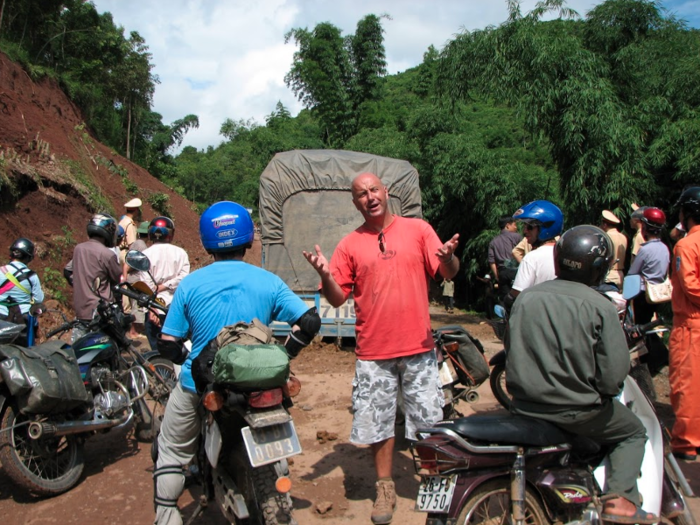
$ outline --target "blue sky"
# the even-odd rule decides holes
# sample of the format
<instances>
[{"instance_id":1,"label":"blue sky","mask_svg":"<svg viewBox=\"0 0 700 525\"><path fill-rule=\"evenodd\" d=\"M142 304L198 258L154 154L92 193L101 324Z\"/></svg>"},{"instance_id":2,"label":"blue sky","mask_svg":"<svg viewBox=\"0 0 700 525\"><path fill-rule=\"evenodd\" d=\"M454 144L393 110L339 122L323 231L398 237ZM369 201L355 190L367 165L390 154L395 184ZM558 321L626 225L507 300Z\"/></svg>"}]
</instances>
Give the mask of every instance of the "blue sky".
<instances>
[{"instance_id":1,"label":"blue sky","mask_svg":"<svg viewBox=\"0 0 700 525\"><path fill-rule=\"evenodd\" d=\"M219 144L223 139L218 133L224 119L252 119L261 124L280 100L295 116L302 107L282 79L291 66L295 45L284 43L284 34L294 27L312 28L318 23L328 21L342 29L344 34L354 33L357 21L367 14L389 14L392 20L383 20L389 74L420 65L424 53L431 44L439 49L457 33L464 29L472 30L500 24L507 18L506 0L185 0L92 0L99 12L111 11L116 24L124 26L125 32L138 31L145 39L153 56L154 70L160 80L154 99L154 110L162 114L164 123L169 123L190 113L198 115L201 128L188 133L183 144L201 149ZM660 4L693 27L700 27L700 0L665 0ZM568 0L567 5L583 15L601 1L593 0ZM523 13L535 6L536 0L522 0Z\"/></svg>"}]
</instances>

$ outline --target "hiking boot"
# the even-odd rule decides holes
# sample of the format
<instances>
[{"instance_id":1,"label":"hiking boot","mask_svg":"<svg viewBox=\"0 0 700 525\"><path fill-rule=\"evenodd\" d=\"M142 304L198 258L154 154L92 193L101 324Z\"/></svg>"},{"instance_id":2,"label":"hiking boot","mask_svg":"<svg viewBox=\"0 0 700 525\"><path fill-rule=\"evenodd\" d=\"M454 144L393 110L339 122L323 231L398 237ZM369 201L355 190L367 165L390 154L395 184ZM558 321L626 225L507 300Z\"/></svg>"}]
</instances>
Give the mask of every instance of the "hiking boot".
<instances>
[{"instance_id":1,"label":"hiking boot","mask_svg":"<svg viewBox=\"0 0 700 525\"><path fill-rule=\"evenodd\" d=\"M391 522L396 505L396 498L395 485L392 480L380 480L376 483L377 495L371 516L372 522L376 525L385 525Z\"/></svg>"}]
</instances>

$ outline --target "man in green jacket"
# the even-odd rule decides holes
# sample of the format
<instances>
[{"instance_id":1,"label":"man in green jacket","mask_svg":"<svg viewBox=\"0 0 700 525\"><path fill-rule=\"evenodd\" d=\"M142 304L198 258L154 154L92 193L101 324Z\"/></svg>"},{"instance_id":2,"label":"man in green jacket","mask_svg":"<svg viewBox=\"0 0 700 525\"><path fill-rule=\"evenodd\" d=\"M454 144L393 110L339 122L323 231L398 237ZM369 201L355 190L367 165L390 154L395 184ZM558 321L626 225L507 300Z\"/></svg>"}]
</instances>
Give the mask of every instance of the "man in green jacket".
<instances>
[{"instance_id":1,"label":"man in green jacket","mask_svg":"<svg viewBox=\"0 0 700 525\"><path fill-rule=\"evenodd\" d=\"M586 436L609 447L610 468L606 471L608 491L601 519L615 523L640 524L656 523L659 518L642 510L636 481L642 465L646 435L644 426L634 413L615 398L620 392L630 365L626 340L614 304L590 287L599 284L606 275L614 256L614 246L608 235L596 226L576 226L563 234L554 248L555 270L558 278L524 290L515 301L509 322L509 337L507 341L507 388L513 399L511 409L514 413L546 420L572 433Z\"/></svg>"}]
</instances>

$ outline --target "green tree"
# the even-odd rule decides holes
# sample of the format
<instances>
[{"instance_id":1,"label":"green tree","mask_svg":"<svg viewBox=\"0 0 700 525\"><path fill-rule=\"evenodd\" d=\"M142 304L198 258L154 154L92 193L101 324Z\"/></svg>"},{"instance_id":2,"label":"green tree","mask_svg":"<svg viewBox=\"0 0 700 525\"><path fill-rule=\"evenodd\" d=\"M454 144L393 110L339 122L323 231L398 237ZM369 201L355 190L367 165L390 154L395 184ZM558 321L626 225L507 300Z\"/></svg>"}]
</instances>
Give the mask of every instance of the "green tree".
<instances>
[{"instance_id":1,"label":"green tree","mask_svg":"<svg viewBox=\"0 0 700 525\"><path fill-rule=\"evenodd\" d=\"M345 141L357 131L359 113L366 109L371 113L376 113L378 106L370 103L381 99L381 77L387 73L383 40L383 30L378 16L368 15L358 22L356 34L343 38L340 29L327 22L316 25L313 31L296 27L285 35L285 42L294 41L298 47L290 70L285 77L285 81L305 107L311 109L318 117L324 128L323 137L325 143L333 147L341 147ZM386 120L375 116L365 119L377 124Z\"/></svg>"},{"instance_id":2,"label":"green tree","mask_svg":"<svg viewBox=\"0 0 700 525\"><path fill-rule=\"evenodd\" d=\"M305 107L314 110L324 125L324 139L329 144L338 144L351 135L355 126L351 103L352 75L350 62L345 43L338 28L329 23L320 23L311 31L298 28L292 30L285 35L285 43L293 39L299 48L295 53L292 67L285 77L285 81Z\"/></svg>"},{"instance_id":3,"label":"green tree","mask_svg":"<svg viewBox=\"0 0 700 525\"><path fill-rule=\"evenodd\" d=\"M595 220L601 209L608 208L626 213L633 201L668 204L683 182L697 176L697 167L690 165L700 156L696 145L690 144L680 133L693 133L698 106L697 89L688 90L687 74L696 81L700 67L697 33L670 17L665 17L657 2L642 0L608 0L591 11L585 20L566 20L574 15L560 0L546 0L525 17L520 14L517 2L509 1L510 18L500 26L461 34L447 45L442 54L439 69L441 92L453 101L467 100L474 95L488 96L511 105L523 116L526 127L534 135L544 135L559 172L568 224ZM558 11L561 19L544 22L541 17L550 10Z\"/></svg>"},{"instance_id":4,"label":"green tree","mask_svg":"<svg viewBox=\"0 0 700 525\"><path fill-rule=\"evenodd\" d=\"M384 47L383 28L380 22L380 17L373 15L367 15L358 22L355 34L349 37L352 63L354 69L355 83L354 109L357 109L363 102L381 99L381 79L386 73L386 60ZM389 19L388 14L381 17Z\"/></svg>"},{"instance_id":5,"label":"green tree","mask_svg":"<svg viewBox=\"0 0 700 525\"><path fill-rule=\"evenodd\" d=\"M133 122L142 114L149 111L152 104L152 99L158 79L151 74L152 64L150 63L151 57L144 39L136 32L131 32L129 39L124 42L124 52L123 57L114 72L112 85L117 103L121 106L124 114L126 131L125 144L125 156L131 159L131 131Z\"/></svg>"}]
</instances>

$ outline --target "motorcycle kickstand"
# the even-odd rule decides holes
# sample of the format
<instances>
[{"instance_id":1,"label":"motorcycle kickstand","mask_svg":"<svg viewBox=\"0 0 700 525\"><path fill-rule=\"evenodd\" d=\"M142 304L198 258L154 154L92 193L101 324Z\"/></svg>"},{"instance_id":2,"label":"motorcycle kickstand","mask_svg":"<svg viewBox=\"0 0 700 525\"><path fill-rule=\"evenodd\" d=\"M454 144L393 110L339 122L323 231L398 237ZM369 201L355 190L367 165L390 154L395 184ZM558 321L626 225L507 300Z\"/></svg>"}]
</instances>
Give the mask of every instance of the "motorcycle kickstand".
<instances>
[{"instance_id":1,"label":"motorcycle kickstand","mask_svg":"<svg viewBox=\"0 0 700 525\"><path fill-rule=\"evenodd\" d=\"M208 498L204 495L200 495L198 504L193 513L189 519L184 525L192 525L195 519L202 515L208 506Z\"/></svg>"}]
</instances>

